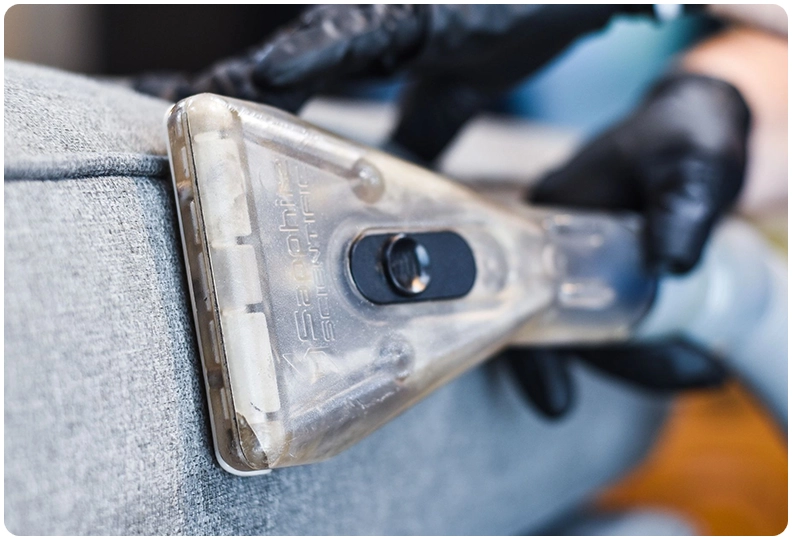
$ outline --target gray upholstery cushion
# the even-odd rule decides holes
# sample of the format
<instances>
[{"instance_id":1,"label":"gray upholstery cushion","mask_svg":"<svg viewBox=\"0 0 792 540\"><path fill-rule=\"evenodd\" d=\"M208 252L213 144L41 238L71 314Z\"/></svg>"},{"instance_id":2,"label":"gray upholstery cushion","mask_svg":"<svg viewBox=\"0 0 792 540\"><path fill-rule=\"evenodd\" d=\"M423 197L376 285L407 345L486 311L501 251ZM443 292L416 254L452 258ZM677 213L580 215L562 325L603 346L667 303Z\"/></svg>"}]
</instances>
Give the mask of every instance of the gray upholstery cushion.
<instances>
[{"instance_id":1,"label":"gray upholstery cushion","mask_svg":"<svg viewBox=\"0 0 792 540\"><path fill-rule=\"evenodd\" d=\"M580 367L574 373L581 395L574 413L556 424L545 421L526 405L501 365L489 364L462 376L350 450L326 462L244 479L222 471L214 459L178 236L173 195L166 168L163 118L167 104L109 84L48 69L5 61L5 525L16 534L233 533L302 534L517 533L532 530L584 500L587 495L631 466L644 454L665 414L665 403L610 382Z\"/></svg>"}]
</instances>

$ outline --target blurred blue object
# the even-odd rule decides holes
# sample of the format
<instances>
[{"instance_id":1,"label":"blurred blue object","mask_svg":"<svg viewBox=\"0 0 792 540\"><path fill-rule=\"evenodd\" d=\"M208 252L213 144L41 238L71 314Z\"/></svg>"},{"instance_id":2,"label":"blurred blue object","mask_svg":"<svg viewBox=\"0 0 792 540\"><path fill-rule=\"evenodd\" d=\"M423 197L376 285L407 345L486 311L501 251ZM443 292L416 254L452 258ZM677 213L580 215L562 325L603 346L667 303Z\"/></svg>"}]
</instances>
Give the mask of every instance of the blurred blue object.
<instances>
[{"instance_id":1,"label":"blurred blue object","mask_svg":"<svg viewBox=\"0 0 792 540\"><path fill-rule=\"evenodd\" d=\"M643 20L622 18L616 20L604 31L581 39L555 60L506 97L498 107L499 111L533 119L538 121L576 128L588 136L601 130L630 111L647 88L671 63L675 55L715 29L717 25L712 19L701 16L683 18L666 24L658 24L647 19Z\"/></svg>"}]
</instances>

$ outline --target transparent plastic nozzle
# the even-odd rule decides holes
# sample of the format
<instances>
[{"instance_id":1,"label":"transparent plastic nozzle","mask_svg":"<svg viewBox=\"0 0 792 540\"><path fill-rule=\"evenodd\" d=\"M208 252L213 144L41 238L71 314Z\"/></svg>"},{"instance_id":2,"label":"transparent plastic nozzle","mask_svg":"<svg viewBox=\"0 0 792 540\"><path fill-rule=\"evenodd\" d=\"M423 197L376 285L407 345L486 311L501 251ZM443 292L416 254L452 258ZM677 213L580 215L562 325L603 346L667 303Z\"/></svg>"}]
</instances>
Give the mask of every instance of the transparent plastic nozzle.
<instances>
[{"instance_id":1,"label":"transparent plastic nozzle","mask_svg":"<svg viewBox=\"0 0 792 540\"><path fill-rule=\"evenodd\" d=\"M530 343L587 343L625 339L652 302L655 280L641 273L637 223L631 219L558 211L503 208L432 172L323 131L281 111L203 93L174 105L167 118L171 161L218 458L227 469L239 475L324 460L355 443L440 386L488 357L517 336Z\"/></svg>"}]
</instances>

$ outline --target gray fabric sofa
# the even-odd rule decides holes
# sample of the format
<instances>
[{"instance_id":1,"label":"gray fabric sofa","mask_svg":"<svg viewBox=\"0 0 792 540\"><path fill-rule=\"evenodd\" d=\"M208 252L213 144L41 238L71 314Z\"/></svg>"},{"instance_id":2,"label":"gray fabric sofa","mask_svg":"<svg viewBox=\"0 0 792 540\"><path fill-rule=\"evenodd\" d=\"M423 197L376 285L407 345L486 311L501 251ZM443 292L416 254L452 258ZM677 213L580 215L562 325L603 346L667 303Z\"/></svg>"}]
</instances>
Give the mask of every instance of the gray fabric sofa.
<instances>
[{"instance_id":1,"label":"gray fabric sofa","mask_svg":"<svg viewBox=\"0 0 792 540\"><path fill-rule=\"evenodd\" d=\"M558 422L547 422L524 402L503 366L494 361L462 376L356 446L327 462L242 479L223 472L214 459L167 163L163 118L168 104L113 85L54 70L5 61L5 183L5 526L15 534L516 534L537 530L584 502L589 495L636 464L647 451L665 416L667 403L612 382L580 366L574 372L580 396L574 413Z\"/></svg>"}]
</instances>

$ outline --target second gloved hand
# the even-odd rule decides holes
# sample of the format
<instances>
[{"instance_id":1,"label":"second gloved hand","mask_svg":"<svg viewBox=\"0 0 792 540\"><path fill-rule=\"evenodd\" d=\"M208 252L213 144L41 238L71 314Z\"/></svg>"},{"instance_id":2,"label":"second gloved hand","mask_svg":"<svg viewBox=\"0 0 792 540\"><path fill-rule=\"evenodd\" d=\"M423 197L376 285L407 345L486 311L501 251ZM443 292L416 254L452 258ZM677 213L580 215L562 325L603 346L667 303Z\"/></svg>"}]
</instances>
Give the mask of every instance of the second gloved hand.
<instances>
[{"instance_id":1,"label":"second gloved hand","mask_svg":"<svg viewBox=\"0 0 792 540\"><path fill-rule=\"evenodd\" d=\"M645 257L648 270L659 274L688 272L697 264L714 225L733 205L743 184L750 117L747 105L737 89L723 81L692 74L676 74L658 82L633 114L585 146L567 165L544 178L533 190L530 198L533 203L611 211L629 211L639 213L645 220ZM583 361L607 373L645 388L663 391L718 384L725 378L725 370L705 351L681 338L652 346L632 344L602 348L554 349L513 349L505 353L525 393L549 417L561 416L573 403L573 387L566 367L570 361Z\"/></svg>"},{"instance_id":2,"label":"second gloved hand","mask_svg":"<svg viewBox=\"0 0 792 540\"><path fill-rule=\"evenodd\" d=\"M465 122L500 94L531 74L582 35L605 27L613 16L621 14L652 14L652 4L518 5L350 5L312 6L298 19L243 55L222 61L195 76L179 74L154 74L138 78L134 86L140 91L175 101L196 93L209 92L270 104L294 112L310 97L336 82L351 78L392 76L397 73L406 73L412 82L403 98L401 119L393 137L396 143L428 163L439 154Z\"/></svg>"}]
</instances>

